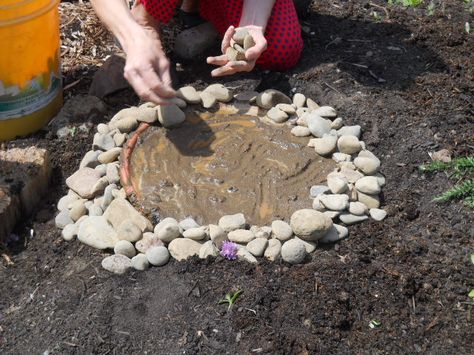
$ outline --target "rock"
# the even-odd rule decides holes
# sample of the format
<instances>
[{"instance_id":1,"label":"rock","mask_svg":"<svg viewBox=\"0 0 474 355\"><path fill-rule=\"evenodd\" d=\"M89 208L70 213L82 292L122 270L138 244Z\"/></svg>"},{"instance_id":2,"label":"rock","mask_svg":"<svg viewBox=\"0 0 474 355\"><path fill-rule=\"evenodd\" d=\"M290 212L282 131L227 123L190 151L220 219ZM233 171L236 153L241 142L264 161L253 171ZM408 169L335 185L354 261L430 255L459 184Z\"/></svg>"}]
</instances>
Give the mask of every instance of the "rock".
<instances>
[{"instance_id":1,"label":"rock","mask_svg":"<svg viewBox=\"0 0 474 355\"><path fill-rule=\"evenodd\" d=\"M107 106L97 97L90 95L74 95L66 101L57 116L50 123L52 131L56 131L60 128L76 122L85 122L99 118L101 118L107 112Z\"/></svg>"},{"instance_id":2,"label":"rock","mask_svg":"<svg viewBox=\"0 0 474 355\"><path fill-rule=\"evenodd\" d=\"M186 102L190 104L200 104L201 102L201 98L199 94L194 87L190 86L186 86L179 89L177 92L178 97L182 99Z\"/></svg>"},{"instance_id":3,"label":"rock","mask_svg":"<svg viewBox=\"0 0 474 355\"><path fill-rule=\"evenodd\" d=\"M95 153L94 154L96 162L97 160L97 165L99 164L97 159L99 154L102 152L100 151L106 151L111 149L115 147L115 142L112 136L108 134L103 134L97 133L94 135L93 142L93 149L99 152ZM96 167L94 166L88 166L91 167Z\"/></svg>"},{"instance_id":4,"label":"rock","mask_svg":"<svg viewBox=\"0 0 474 355\"><path fill-rule=\"evenodd\" d=\"M259 93L255 91L245 91L239 93L234 96L234 99L238 101L250 102L255 100Z\"/></svg>"},{"instance_id":5,"label":"rock","mask_svg":"<svg viewBox=\"0 0 474 355\"><path fill-rule=\"evenodd\" d=\"M88 209L90 217L91 216L101 216L103 215L103 211L100 206L94 205L93 205Z\"/></svg>"},{"instance_id":6,"label":"rock","mask_svg":"<svg viewBox=\"0 0 474 355\"><path fill-rule=\"evenodd\" d=\"M69 212L69 215L71 219L75 222L81 217L88 213L86 206L85 208L85 201L87 200L79 199L81 200L77 200L71 204L71 208Z\"/></svg>"},{"instance_id":7,"label":"rock","mask_svg":"<svg viewBox=\"0 0 474 355\"><path fill-rule=\"evenodd\" d=\"M176 37L174 45L174 52L180 57L184 59L190 59L194 60L215 43L219 39L219 34L210 22L206 22L180 32Z\"/></svg>"},{"instance_id":8,"label":"rock","mask_svg":"<svg viewBox=\"0 0 474 355\"><path fill-rule=\"evenodd\" d=\"M209 224L209 235L212 242L219 248L221 248L223 242L227 240L227 236L225 232L220 226L211 224L210 226Z\"/></svg>"},{"instance_id":9,"label":"rock","mask_svg":"<svg viewBox=\"0 0 474 355\"><path fill-rule=\"evenodd\" d=\"M378 182L378 181L377 177L373 176L367 176L359 179L355 182L355 186L358 191L366 194L373 195L378 194L381 192L381 188Z\"/></svg>"},{"instance_id":10,"label":"rock","mask_svg":"<svg viewBox=\"0 0 474 355\"><path fill-rule=\"evenodd\" d=\"M120 240L115 244L114 249L114 253L117 254L123 255L129 258L135 257L136 253L136 252L135 248L131 242L126 240Z\"/></svg>"},{"instance_id":11,"label":"rock","mask_svg":"<svg viewBox=\"0 0 474 355\"><path fill-rule=\"evenodd\" d=\"M127 219L125 219L119 226L116 230L117 230L117 236L119 240L124 240L132 242L135 242L141 239L142 239L142 232L140 228L131 220Z\"/></svg>"},{"instance_id":12,"label":"rock","mask_svg":"<svg viewBox=\"0 0 474 355\"><path fill-rule=\"evenodd\" d=\"M79 196L75 195L68 195L64 196L58 201L57 208L59 211L63 211L69 209L69 207L71 204L79 199Z\"/></svg>"},{"instance_id":13,"label":"rock","mask_svg":"<svg viewBox=\"0 0 474 355\"><path fill-rule=\"evenodd\" d=\"M112 184L118 184L120 181L119 169L120 169L118 164L116 163L111 163L106 165L106 177L109 183Z\"/></svg>"},{"instance_id":14,"label":"rock","mask_svg":"<svg viewBox=\"0 0 474 355\"><path fill-rule=\"evenodd\" d=\"M296 112L296 110L293 105L289 104L279 103L281 104L277 104L275 107L283 111L289 115L294 115Z\"/></svg>"},{"instance_id":15,"label":"rock","mask_svg":"<svg viewBox=\"0 0 474 355\"><path fill-rule=\"evenodd\" d=\"M122 56L115 55L110 56L94 74L89 90L89 94L102 98L117 91L125 89L129 87L127 80L123 76L125 64L125 60Z\"/></svg>"},{"instance_id":16,"label":"rock","mask_svg":"<svg viewBox=\"0 0 474 355\"><path fill-rule=\"evenodd\" d=\"M155 104L149 103L145 103L138 107L138 113L136 117L138 122L145 122L150 124L156 122L158 118L157 111L155 108Z\"/></svg>"},{"instance_id":17,"label":"rock","mask_svg":"<svg viewBox=\"0 0 474 355\"><path fill-rule=\"evenodd\" d=\"M297 137L305 137L311 135L309 128L301 126L297 126L291 129L291 134L292 134Z\"/></svg>"},{"instance_id":18,"label":"rock","mask_svg":"<svg viewBox=\"0 0 474 355\"><path fill-rule=\"evenodd\" d=\"M368 216L365 215L359 216L348 213L344 213L339 216L340 221L345 224L348 225L359 223L368 219Z\"/></svg>"},{"instance_id":19,"label":"rock","mask_svg":"<svg viewBox=\"0 0 474 355\"><path fill-rule=\"evenodd\" d=\"M226 49L226 53L225 53L229 61L242 61L246 60L245 53L242 48L235 44L234 43L234 47L229 47Z\"/></svg>"},{"instance_id":20,"label":"rock","mask_svg":"<svg viewBox=\"0 0 474 355\"><path fill-rule=\"evenodd\" d=\"M102 195L105 189L108 185L108 181L106 177L104 176L100 178L92 188L91 190L91 194L94 196Z\"/></svg>"},{"instance_id":21,"label":"rock","mask_svg":"<svg viewBox=\"0 0 474 355\"><path fill-rule=\"evenodd\" d=\"M136 120L136 116L138 115L138 108L134 106L132 107L126 108L119 111L110 119L110 122L117 122L124 119L128 117L131 117ZM109 124L109 130L112 130L117 128L115 127L111 128Z\"/></svg>"},{"instance_id":22,"label":"rock","mask_svg":"<svg viewBox=\"0 0 474 355\"><path fill-rule=\"evenodd\" d=\"M298 125L307 126L307 124L305 118L305 116L311 111L307 108L303 108L298 108L296 111L297 117L302 120L297 122Z\"/></svg>"},{"instance_id":23,"label":"rock","mask_svg":"<svg viewBox=\"0 0 474 355\"><path fill-rule=\"evenodd\" d=\"M141 253L132 258L131 261L131 265L135 270L142 271L147 270L149 267L149 263L147 258L145 254Z\"/></svg>"},{"instance_id":24,"label":"rock","mask_svg":"<svg viewBox=\"0 0 474 355\"><path fill-rule=\"evenodd\" d=\"M378 173L375 175L377 178L378 182L381 187L385 186L386 182L386 179L382 174Z\"/></svg>"},{"instance_id":25,"label":"rock","mask_svg":"<svg viewBox=\"0 0 474 355\"><path fill-rule=\"evenodd\" d=\"M348 229L344 226L338 225L339 224L334 224L332 228L329 231L323 238L318 241L321 243L334 243L341 240L346 238L347 237L349 233Z\"/></svg>"},{"instance_id":26,"label":"rock","mask_svg":"<svg viewBox=\"0 0 474 355\"><path fill-rule=\"evenodd\" d=\"M121 132L114 134L113 138L114 142L117 147L122 147L125 142L127 138L127 134L125 133L119 133Z\"/></svg>"},{"instance_id":27,"label":"rock","mask_svg":"<svg viewBox=\"0 0 474 355\"><path fill-rule=\"evenodd\" d=\"M103 259L101 264L104 269L110 272L112 272L116 274L124 274L127 270L131 268L131 260L127 257L123 255L115 254L117 255L112 255L107 257Z\"/></svg>"},{"instance_id":28,"label":"rock","mask_svg":"<svg viewBox=\"0 0 474 355\"><path fill-rule=\"evenodd\" d=\"M64 227L61 233L62 236L65 241L72 241L77 234L78 230L78 226L75 224L69 224L65 226Z\"/></svg>"},{"instance_id":29,"label":"rock","mask_svg":"<svg viewBox=\"0 0 474 355\"><path fill-rule=\"evenodd\" d=\"M217 101L217 100L214 96L207 92L204 91L199 93L200 96L202 101L202 106L207 109L211 108L216 105Z\"/></svg>"},{"instance_id":30,"label":"rock","mask_svg":"<svg viewBox=\"0 0 474 355\"><path fill-rule=\"evenodd\" d=\"M117 160L121 153L122 149L123 148L117 147L109 150L100 154L98 157L99 162L103 164L106 164L111 163Z\"/></svg>"},{"instance_id":31,"label":"rock","mask_svg":"<svg viewBox=\"0 0 474 355\"><path fill-rule=\"evenodd\" d=\"M178 106L173 104L167 105L160 105L158 109L158 119L162 126L166 128L178 125L185 121L186 115ZM199 98L199 102L201 101L199 94L197 94Z\"/></svg>"},{"instance_id":32,"label":"rock","mask_svg":"<svg viewBox=\"0 0 474 355\"><path fill-rule=\"evenodd\" d=\"M324 211L322 211L325 215L332 219L333 219L339 216L341 212L340 211L336 211L326 210Z\"/></svg>"},{"instance_id":33,"label":"rock","mask_svg":"<svg viewBox=\"0 0 474 355\"><path fill-rule=\"evenodd\" d=\"M351 155L343 153L337 152L336 152L332 155L332 159L337 162L339 163L342 162L350 162L351 160Z\"/></svg>"},{"instance_id":34,"label":"rock","mask_svg":"<svg viewBox=\"0 0 474 355\"><path fill-rule=\"evenodd\" d=\"M202 91L209 94L219 101L221 102L225 102L226 103L232 100L233 96L229 89L224 86L225 85L219 84L212 84Z\"/></svg>"},{"instance_id":35,"label":"rock","mask_svg":"<svg viewBox=\"0 0 474 355\"><path fill-rule=\"evenodd\" d=\"M356 125L352 126L345 126L340 128L337 132L338 136L350 135L355 136L359 139L360 139L361 133L361 126L359 125Z\"/></svg>"},{"instance_id":36,"label":"rock","mask_svg":"<svg viewBox=\"0 0 474 355\"><path fill-rule=\"evenodd\" d=\"M206 238L206 227L198 227L194 228L190 228L184 231L183 234L184 237L187 238L194 240L202 240Z\"/></svg>"},{"instance_id":37,"label":"rock","mask_svg":"<svg viewBox=\"0 0 474 355\"><path fill-rule=\"evenodd\" d=\"M287 120L288 120L288 116L289 117L287 113L275 107L273 107L267 111L267 117L276 123L282 123Z\"/></svg>"},{"instance_id":38,"label":"rock","mask_svg":"<svg viewBox=\"0 0 474 355\"><path fill-rule=\"evenodd\" d=\"M264 253L264 257L271 261L275 261L280 255L281 253L281 249L282 245L280 240L276 239L271 239L269 240L268 241L268 245Z\"/></svg>"},{"instance_id":39,"label":"rock","mask_svg":"<svg viewBox=\"0 0 474 355\"><path fill-rule=\"evenodd\" d=\"M324 212L326 209L324 205L321 202L319 198L321 197L319 196L317 196L317 197L313 199L312 206L313 209L317 211Z\"/></svg>"},{"instance_id":40,"label":"rock","mask_svg":"<svg viewBox=\"0 0 474 355\"><path fill-rule=\"evenodd\" d=\"M78 240L85 244L97 249L112 249L119 240L117 234L112 226L108 222L106 218L102 216L89 216L88 218L81 222L78 232Z\"/></svg>"},{"instance_id":41,"label":"rock","mask_svg":"<svg viewBox=\"0 0 474 355\"><path fill-rule=\"evenodd\" d=\"M272 233L273 237L282 241L285 241L289 239L293 236L293 231L290 225L287 223L283 221L279 220L276 220L272 222Z\"/></svg>"},{"instance_id":42,"label":"rock","mask_svg":"<svg viewBox=\"0 0 474 355\"><path fill-rule=\"evenodd\" d=\"M238 213L233 215L228 215L221 217L218 223L219 227L220 227L227 233L237 229L241 229L245 228L246 225L246 221L244 216L242 213Z\"/></svg>"},{"instance_id":43,"label":"rock","mask_svg":"<svg viewBox=\"0 0 474 355\"><path fill-rule=\"evenodd\" d=\"M337 138L336 136L325 134L322 138L318 138L314 139L314 146L316 153L322 156L326 156L334 152L336 148Z\"/></svg>"},{"instance_id":44,"label":"rock","mask_svg":"<svg viewBox=\"0 0 474 355\"><path fill-rule=\"evenodd\" d=\"M109 122L109 128L112 129L117 129L122 133L127 133L131 132L137 128L139 124L138 120L136 119L134 114L134 116L127 116L119 120Z\"/></svg>"},{"instance_id":45,"label":"rock","mask_svg":"<svg viewBox=\"0 0 474 355\"><path fill-rule=\"evenodd\" d=\"M370 215L373 219L377 221L381 221L384 220L387 215L387 212L382 209L376 208L371 208L369 211Z\"/></svg>"},{"instance_id":46,"label":"rock","mask_svg":"<svg viewBox=\"0 0 474 355\"><path fill-rule=\"evenodd\" d=\"M244 260L250 263L258 263L257 259L244 247L240 245L237 251L237 258L240 260Z\"/></svg>"},{"instance_id":47,"label":"rock","mask_svg":"<svg viewBox=\"0 0 474 355\"><path fill-rule=\"evenodd\" d=\"M320 202L328 209L336 211L341 211L347 209L349 206L349 196L344 194L327 194L319 196L319 198Z\"/></svg>"},{"instance_id":48,"label":"rock","mask_svg":"<svg viewBox=\"0 0 474 355\"><path fill-rule=\"evenodd\" d=\"M292 104L292 102L290 98L281 92L277 90L272 89L268 89L261 93L257 96L256 101L257 105L262 108L268 110L280 103Z\"/></svg>"},{"instance_id":49,"label":"rock","mask_svg":"<svg viewBox=\"0 0 474 355\"><path fill-rule=\"evenodd\" d=\"M103 198L100 205L101 209L104 211L106 210L113 200L114 199L113 195L113 191L117 190L117 186L114 184L110 184L112 185L109 185L105 188Z\"/></svg>"},{"instance_id":50,"label":"rock","mask_svg":"<svg viewBox=\"0 0 474 355\"><path fill-rule=\"evenodd\" d=\"M112 195L114 198L121 199L126 199L127 196L123 188L119 189L121 190L112 190Z\"/></svg>"},{"instance_id":51,"label":"rock","mask_svg":"<svg viewBox=\"0 0 474 355\"><path fill-rule=\"evenodd\" d=\"M191 228L196 228L200 227L198 223L191 217L188 217L179 222L179 227L184 231L185 231Z\"/></svg>"},{"instance_id":52,"label":"rock","mask_svg":"<svg viewBox=\"0 0 474 355\"><path fill-rule=\"evenodd\" d=\"M310 130L312 135L317 138L322 138L325 134L329 134L331 131L331 121L318 116L312 113L305 116L308 127Z\"/></svg>"},{"instance_id":53,"label":"rock","mask_svg":"<svg viewBox=\"0 0 474 355\"><path fill-rule=\"evenodd\" d=\"M179 238L172 240L168 246L168 250L173 258L179 261L184 260L191 256L198 255L202 245L196 241L186 238Z\"/></svg>"},{"instance_id":54,"label":"rock","mask_svg":"<svg viewBox=\"0 0 474 355\"><path fill-rule=\"evenodd\" d=\"M358 215L358 216L367 214L368 210L367 206L361 202L355 201L357 202L350 202L349 207L349 212L354 215Z\"/></svg>"},{"instance_id":55,"label":"rock","mask_svg":"<svg viewBox=\"0 0 474 355\"><path fill-rule=\"evenodd\" d=\"M303 240L297 237L295 237L296 240L300 242L304 245L307 254L314 252L316 250L317 244L316 242L311 242Z\"/></svg>"},{"instance_id":56,"label":"rock","mask_svg":"<svg viewBox=\"0 0 474 355\"><path fill-rule=\"evenodd\" d=\"M169 220L161 223L159 228L154 230L157 236L161 241L165 243L169 243L173 240L180 237L180 231L179 226L176 221Z\"/></svg>"},{"instance_id":57,"label":"rock","mask_svg":"<svg viewBox=\"0 0 474 355\"><path fill-rule=\"evenodd\" d=\"M293 213L290 220L290 225L295 235L296 235L302 239L309 241L316 241L321 238L322 238L332 225L332 220L321 212L310 209L302 209ZM320 197L325 195L321 195Z\"/></svg>"},{"instance_id":58,"label":"rock","mask_svg":"<svg viewBox=\"0 0 474 355\"><path fill-rule=\"evenodd\" d=\"M178 97L174 97L168 100L172 103L176 105L180 108L183 109L187 107L187 105L186 101Z\"/></svg>"},{"instance_id":59,"label":"rock","mask_svg":"<svg viewBox=\"0 0 474 355\"><path fill-rule=\"evenodd\" d=\"M202 245L199 251L199 258L204 259L205 259L209 256L214 257L218 256L219 252L217 248L212 241L213 240L209 240Z\"/></svg>"},{"instance_id":60,"label":"rock","mask_svg":"<svg viewBox=\"0 0 474 355\"><path fill-rule=\"evenodd\" d=\"M447 163L451 162L451 152L447 149L441 149L441 150L434 152L428 153L433 161L438 161L442 162Z\"/></svg>"},{"instance_id":61,"label":"rock","mask_svg":"<svg viewBox=\"0 0 474 355\"><path fill-rule=\"evenodd\" d=\"M254 239L255 237L254 233L248 230L242 229L238 229L232 231L228 233L228 238L230 241L242 244L246 244L247 243Z\"/></svg>"},{"instance_id":62,"label":"rock","mask_svg":"<svg viewBox=\"0 0 474 355\"><path fill-rule=\"evenodd\" d=\"M101 123L97 125L97 132L100 134L104 135L109 133L110 131L107 124Z\"/></svg>"},{"instance_id":63,"label":"rock","mask_svg":"<svg viewBox=\"0 0 474 355\"><path fill-rule=\"evenodd\" d=\"M101 164L97 165L94 169L95 170L99 173L101 177L103 177L107 174L106 173L107 164Z\"/></svg>"},{"instance_id":64,"label":"rock","mask_svg":"<svg viewBox=\"0 0 474 355\"><path fill-rule=\"evenodd\" d=\"M348 183L347 179L337 176L332 175L328 175L327 179L327 183L330 190L333 194L340 194L345 193L348 189Z\"/></svg>"},{"instance_id":65,"label":"rock","mask_svg":"<svg viewBox=\"0 0 474 355\"><path fill-rule=\"evenodd\" d=\"M268 244L268 240L265 238L256 238L248 243L245 248L254 256L259 257L263 256L265 250Z\"/></svg>"},{"instance_id":66,"label":"rock","mask_svg":"<svg viewBox=\"0 0 474 355\"><path fill-rule=\"evenodd\" d=\"M305 106L306 102L306 98L303 94L299 93L296 93L293 97L293 103L297 108L301 108Z\"/></svg>"},{"instance_id":67,"label":"rock","mask_svg":"<svg viewBox=\"0 0 474 355\"><path fill-rule=\"evenodd\" d=\"M176 224L179 226L179 225L176 219L171 217L167 217L163 219L155 226L154 231L154 233L157 234L160 229L165 225L169 223ZM181 232L181 229L180 230Z\"/></svg>"},{"instance_id":68,"label":"rock","mask_svg":"<svg viewBox=\"0 0 474 355\"><path fill-rule=\"evenodd\" d=\"M98 156L103 152L99 151L93 151L91 150L86 153L83 158L80 164L80 168L88 167L90 168L94 168L98 165L100 164L98 160Z\"/></svg>"},{"instance_id":69,"label":"rock","mask_svg":"<svg viewBox=\"0 0 474 355\"><path fill-rule=\"evenodd\" d=\"M341 117L337 117L339 118L334 119L331 124L331 128L337 130L338 130L343 127L343 121Z\"/></svg>"},{"instance_id":70,"label":"rock","mask_svg":"<svg viewBox=\"0 0 474 355\"><path fill-rule=\"evenodd\" d=\"M349 169L345 168L341 168L340 173L346 178L349 183L355 183L364 176L363 174L356 170Z\"/></svg>"},{"instance_id":71,"label":"rock","mask_svg":"<svg viewBox=\"0 0 474 355\"><path fill-rule=\"evenodd\" d=\"M373 175L377 173L380 167L380 160L376 158L374 159L375 158L362 157L358 156L358 157L354 159L354 163L357 168L365 174L368 175Z\"/></svg>"},{"instance_id":72,"label":"rock","mask_svg":"<svg viewBox=\"0 0 474 355\"><path fill-rule=\"evenodd\" d=\"M351 135L348 135L339 137L337 144L337 145L339 152L349 154L351 155L357 153L361 150L360 140L356 137Z\"/></svg>"},{"instance_id":73,"label":"rock","mask_svg":"<svg viewBox=\"0 0 474 355\"><path fill-rule=\"evenodd\" d=\"M148 261L151 265L158 266L162 266L168 263L170 257L170 253L166 247L162 246L156 246L148 249L145 255Z\"/></svg>"},{"instance_id":74,"label":"rock","mask_svg":"<svg viewBox=\"0 0 474 355\"><path fill-rule=\"evenodd\" d=\"M66 184L69 188L75 192L82 198L86 199L90 199L94 197L94 195L91 190L101 177L99 173L93 169L87 167L78 170L72 175L66 179Z\"/></svg>"},{"instance_id":75,"label":"rock","mask_svg":"<svg viewBox=\"0 0 474 355\"><path fill-rule=\"evenodd\" d=\"M164 246L164 243L153 233L149 232L145 232L142 236L142 239L138 241L135 243L135 247L139 252L144 253L150 248L156 246Z\"/></svg>"},{"instance_id":76,"label":"rock","mask_svg":"<svg viewBox=\"0 0 474 355\"><path fill-rule=\"evenodd\" d=\"M252 36L250 34L245 36L244 41L243 47L245 51L250 48L254 46L255 46L255 42Z\"/></svg>"},{"instance_id":77,"label":"rock","mask_svg":"<svg viewBox=\"0 0 474 355\"><path fill-rule=\"evenodd\" d=\"M361 192L358 192L357 195L358 201L359 201L365 204L369 209L374 208L379 208L380 206L380 200L378 195L371 195L365 194Z\"/></svg>"},{"instance_id":78,"label":"rock","mask_svg":"<svg viewBox=\"0 0 474 355\"><path fill-rule=\"evenodd\" d=\"M133 223L139 227L142 232L149 231L153 229L151 223L143 216L125 199L118 198L114 199L104 213L104 217L111 223L114 228L118 228L122 222L126 219L130 219Z\"/></svg>"},{"instance_id":79,"label":"rock","mask_svg":"<svg viewBox=\"0 0 474 355\"><path fill-rule=\"evenodd\" d=\"M55 217L55 224L57 228L62 229L66 227L66 226L70 224L74 224L74 222L69 215L69 211L66 209L62 211Z\"/></svg>"},{"instance_id":80,"label":"rock","mask_svg":"<svg viewBox=\"0 0 474 355\"><path fill-rule=\"evenodd\" d=\"M316 198L316 197L329 191L329 187L324 185L312 185L310 189L310 197L312 198Z\"/></svg>"},{"instance_id":81,"label":"rock","mask_svg":"<svg viewBox=\"0 0 474 355\"><path fill-rule=\"evenodd\" d=\"M283 245L281 249L281 255L283 260L291 264L298 264L302 263L305 259L307 254L305 246L300 240L296 239L287 240Z\"/></svg>"},{"instance_id":82,"label":"rock","mask_svg":"<svg viewBox=\"0 0 474 355\"><path fill-rule=\"evenodd\" d=\"M244 44L245 37L249 35L248 31L246 28L238 27L236 29L235 27L235 32L232 38L237 44L242 45Z\"/></svg>"},{"instance_id":83,"label":"rock","mask_svg":"<svg viewBox=\"0 0 474 355\"><path fill-rule=\"evenodd\" d=\"M319 108L320 107L315 101L310 98L307 98L306 103L307 106L310 111L313 111Z\"/></svg>"},{"instance_id":84,"label":"rock","mask_svg":"<svg viewBox=\"0 0 474 355\"><path fill-rule=\"evenodd\" d=\"M332 107L328 106L322 106L312 110L312 113L321 117L326 118L336 118L337 116L336 110Z\"/></svg>"}]
</instances>

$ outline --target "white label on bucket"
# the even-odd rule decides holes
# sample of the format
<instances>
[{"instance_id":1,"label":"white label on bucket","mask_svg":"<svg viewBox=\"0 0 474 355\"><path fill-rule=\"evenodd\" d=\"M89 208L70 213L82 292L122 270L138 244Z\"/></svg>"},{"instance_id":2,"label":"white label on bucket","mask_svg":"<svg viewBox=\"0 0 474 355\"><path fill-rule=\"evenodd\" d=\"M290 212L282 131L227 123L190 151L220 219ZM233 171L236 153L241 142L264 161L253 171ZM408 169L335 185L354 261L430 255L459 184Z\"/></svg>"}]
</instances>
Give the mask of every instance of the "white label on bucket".
<instances>
[{"instance_id":1,"label":"white label on bucket","mask_svg":"<svg viewBox=\"0 0 474 355\"><path fill-rule=\"evenodd\" d=\"M43 88L41 76L32 79L24 89L21 90L19 86L6 86L0 81L0 121L18 118L25 116L40 110L46 106L56 98L61 88L61 78L54 76L52 72L50 78L50 83L46 89Z\"/></svg>"}]
</instances>

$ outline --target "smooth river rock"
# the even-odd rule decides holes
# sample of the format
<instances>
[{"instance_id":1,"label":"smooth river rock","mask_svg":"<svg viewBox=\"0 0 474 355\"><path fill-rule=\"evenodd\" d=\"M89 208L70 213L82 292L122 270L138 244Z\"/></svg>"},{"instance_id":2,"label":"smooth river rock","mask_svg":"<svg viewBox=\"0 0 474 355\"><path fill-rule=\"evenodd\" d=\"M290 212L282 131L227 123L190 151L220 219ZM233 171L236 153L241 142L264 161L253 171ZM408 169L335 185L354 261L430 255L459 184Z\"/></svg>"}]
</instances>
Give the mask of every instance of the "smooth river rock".
<instances>
[{"instance_id":1,"label":"smooth river rock","mask_svg":"<svg viewBox=\"0 0 474 355\"><path fill-rule=\"evenodd\" d=\"M245 228L246 224L245 216L241 213L236 213L238 214L231 215L227 215L220 218L218 225L227 233L237 229L241 229Z\"/></svg>"},{"instance_id":2,"label":"smooth river rock","mask_svg":"<svg viewBox=\"0 0 474 355\"><path fill-rule=\"evenodd\" d=\"M307 253L305 245L298 239L293 239L286 241L283 245L281 249L281 255L283 260L291 264L300 264L305 260Z\"/></svg>"},{"instance_id":3,"label":"smooth river rock","mask_svg":"<svg viewBox=\"0 0 474 355\"><path fill-rule=\"evenodd\" d=\"M293 213L290 220L290 225L295 235L299 237L304 240L311 241L316 241L324 236L327 231L329 230L333 223L332 220L321 212L310 209L302 209Z\"/></svg>"},{"instance_id":4,"label":"smooth river rock","mask_svg":"<svg viewBox=\"0 0 474 355\"><path fill-rule=\"evenodd\" d=\"M110 272L112 272L116 274L123 274L132 267L131 262L131 260L127 257L123 255L115 254L117 255L112 255L107 257L103 259L101 264L104 269Z\"/></svg>"},{"instance_id":5,"label":"smooth river rock","mask_svg":"<svg viewBox=\"0 0 474 355\"><path fill-rule=\"evenodd\" d=\"M280 256L282 244L280 240L276 239L270 239L264 253L264 257L271 261L275 260Z\"/></svg>"},{"instance_id":6,"label":"smooth river rock","mask_svg":"<svg viewBox=\"0 0 474 355\"><path fill-rule=\"evenodd\" d=\"M272 230L272 233L273 237L281 241L285 241L289 239L293 236L293 231L291 227L287 222L279 220L274 220L276 221L273 221L271 226Z\"/></svg>"},{"instance_id":7,"label":"smooth river rock","mask_svg":"<svg viewBox=\"0 0 474 355\"><path fill-rule=\"evenodd\" d=\"M202 244L196 241L190 239L184 238L179 238L172 240L168 246L168 250L173 258L179 261L187 259L187 258L195 255L199 255L200 247L201 249Z\"/></svg>"},{"instance_id":8,"label":"smooth river rock","mask_svg":"<svg viewBox=\"0 0 474 355\"><path fill-rule=\"evenodd\" d=\"M241 244L245 244L249 242L255 238L255 236L253 232L249 230L242 229L238 229L232 231L228 233L228 239L233 242Z\"/></svg>"},{"instance_id":9,"label":"smooth river rock","mask_svg":"<svg viewBox=\"0 0 474 355\"><path fill-rule=\"evenodd\" d=\"M97 249L113 249L115 245L119 240L116 232L112 226L108 222L106 218L102 216L90 216L85 219L81 223L79 227L78 234L78 240L85 244Z\"/></svg>"},{"instance_id":10,"label":"smooth river rock","mask_svg":"<svg viewBox=\"0 0 474 355\"><path fill-rule=\"evenodd\" d=\"M66 179L66 185L72 190L76 193L82 198L86 199L90 199L94 197L92 190L93 186L100 180L101 176L97 171L91 168L86 167L76 171L73 175Z\"/></svg>"},{"instance_id":11,"label":"smooth river rock","mask_svg":"<svg viewBox=\"0 0 474 355\"><path fill-rule=\"evenodd\" d=\"M253 255L257 257L259 257L263 256L265 250L268 244L268 240L265 238L256 238L248 243L245 248Z\"/></svg>"},{"instance_id":12,"label":"smooth river rock","mask_svg":"<svg viewBox=\"0 0 474 355\"><path fill-rule=\"evenodd\" d=\"M170 253L166 247L162 246L155 246L157 247L152 247L148 249L145 255L146 255L148 261L151 265L158 266L162 266L168 263L170 257Z\"/></svg>"},{"instance_id":13,"label":"smooth river rock","mask_svg":"<svg viewBox=\"0 0 474 355\"><path fill-rule=\"evenodd\" d=\"M153 228L149 220L139 213L128 201L124 199L119 198L113 200L104 213L104 217L111 223L114 228L118 228L125 219L129 219L135 224L139 227L142 232L151 231Z\"/></svg>"}]
</instances>

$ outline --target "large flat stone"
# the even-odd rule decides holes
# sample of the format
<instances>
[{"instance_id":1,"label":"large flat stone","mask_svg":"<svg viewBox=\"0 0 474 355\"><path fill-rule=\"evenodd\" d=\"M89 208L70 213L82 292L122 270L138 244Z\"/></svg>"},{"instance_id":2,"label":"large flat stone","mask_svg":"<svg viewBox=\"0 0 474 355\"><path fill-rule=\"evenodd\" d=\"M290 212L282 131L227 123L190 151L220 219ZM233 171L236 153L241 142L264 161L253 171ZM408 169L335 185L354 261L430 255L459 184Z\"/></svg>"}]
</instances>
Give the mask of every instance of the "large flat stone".
<instances>
[{"instance_id":1,"label":"large flat stone","mask_svg":"<svg viewBox=\"0 0 474 355\"><path fill-rule=\"evenodd\" d=\"M0 242L4 241L10 234L15 226L19 221L31 215L39 201L41 200L47 190L51 173L51 164L49 154L45 149L34 147L26 148L14 148L4 151L0 151Z\"/></svg>"},{"instance_id":2,"label":"large flat stone","mask_svg":"<svg viewBox=\"0 0 474 355\"><path fill-rule=\"evenodd\" d=\"M106 210L103 215L113 227L117 230L123 221L127 219L131 220L132 222L140 228L142 232L151 231L153 227L150 221L142 215L125 199L118 198L113 201Z\"/></svg>"}]
</instances>

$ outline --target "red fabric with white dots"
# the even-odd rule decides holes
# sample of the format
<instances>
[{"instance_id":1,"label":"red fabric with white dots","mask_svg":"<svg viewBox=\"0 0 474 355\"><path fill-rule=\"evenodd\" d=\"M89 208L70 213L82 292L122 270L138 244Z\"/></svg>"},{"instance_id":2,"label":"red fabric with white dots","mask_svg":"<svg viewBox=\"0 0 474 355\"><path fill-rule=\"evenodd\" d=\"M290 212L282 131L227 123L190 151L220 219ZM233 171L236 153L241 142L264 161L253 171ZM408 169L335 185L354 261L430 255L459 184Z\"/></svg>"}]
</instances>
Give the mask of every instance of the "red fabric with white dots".
<instances>
[{"instance_id":1,"label":"red fabric with white dots","mask_svg":"<svg viewBox=\"0 0 474 355\"><path fill-rule=\"evenodd\" d=\"M282 71L290 68L297 64L302 52L303 42L301 35L301 30L294 5L293 0L276 0L273 10L266 29L265 36L268 45L267 49L256 62L261 68L265 69ZM238 27L241 15L244 0L200 0L200 15L213 24L222 36L231 25ZM141 0L146 9L154 18L163 23L167 23L173 16L180 0Z\"/></svg>"}]
</instances>

